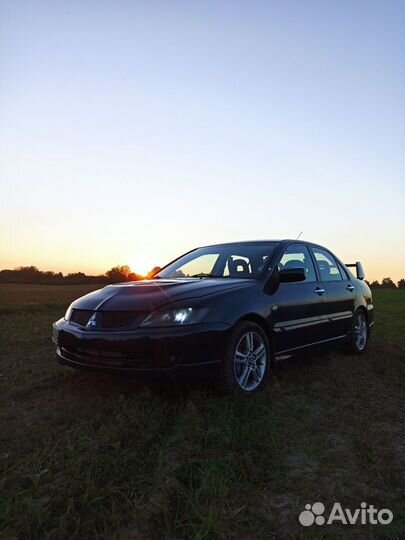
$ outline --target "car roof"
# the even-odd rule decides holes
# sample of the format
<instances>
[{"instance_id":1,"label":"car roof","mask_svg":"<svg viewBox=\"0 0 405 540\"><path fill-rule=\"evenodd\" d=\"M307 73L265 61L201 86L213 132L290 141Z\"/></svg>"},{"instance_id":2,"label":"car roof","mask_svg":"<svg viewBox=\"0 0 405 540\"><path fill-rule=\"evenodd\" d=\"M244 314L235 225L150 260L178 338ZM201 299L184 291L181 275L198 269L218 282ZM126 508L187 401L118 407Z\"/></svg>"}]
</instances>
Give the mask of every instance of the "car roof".
<instances>
[{"instance_id":1,"label":"car roof","mask_svg":"<svg viewBox=\"0 0 405 540\"><path fill-rule=\"evenodd\" d=\"M304 240L284 239L271 239L267 240L246 240L248 241L240 240L242 241L225 242L216 244L201 246L202 247L216 247L238 245L258 245L275 244L279 244L300 243L304 244L319 245L312 242ZM318 246L321 247L323 246Z\"/></svg>"},{"instance_id":2,"label":"car roof","mask_svg":"<svg viewBox=\"0 0 405 540\"><path fill-rule=\"evenodd\" d=\"M263 244L263 245L271 243L279 243L283 240L250 240L244 241L242 240L240 241L224 242L216 244L211 244L203 246L201 247L210 247L234 245L242 245L240 244L248 245L252 245Z\"/></svg>"}]
</instances>

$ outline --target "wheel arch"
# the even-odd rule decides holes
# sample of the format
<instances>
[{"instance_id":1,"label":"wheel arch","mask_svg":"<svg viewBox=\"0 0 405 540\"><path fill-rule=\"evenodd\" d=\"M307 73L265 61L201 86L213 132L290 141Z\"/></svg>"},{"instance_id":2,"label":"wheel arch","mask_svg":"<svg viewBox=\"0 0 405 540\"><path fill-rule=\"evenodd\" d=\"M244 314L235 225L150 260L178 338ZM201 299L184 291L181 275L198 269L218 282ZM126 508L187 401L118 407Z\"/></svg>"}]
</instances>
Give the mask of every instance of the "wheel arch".
<instances>
[{"instance_id":1,"label":"wheel arch","mask_svg":"<svg viewBox=\"0 0 405 540\"><path fill-rule=\"evenodd\" d=\"M247 313L238 320L236 324L244 321L253 322L259 325L265 333L269 344L271 355L270 361L272 366L274 366L275 360L275 356L273 344L271 334L270 328L266 320L261 316L256 313Z\"/></svg>"},{"instance_id":2,"label":"wheel arch","mask_svg":"<svg viewBox=\"0 0 405 540\"><path fill-rule=\"evenodd\" d=\"M368 309L367 311L366 307L361 304L362 305L357 306L356 310L355 310L354 314L359 311L361 311L365 314L367 322L368 325L369 320L368 313Z\"/></svg>"}]
</instances>

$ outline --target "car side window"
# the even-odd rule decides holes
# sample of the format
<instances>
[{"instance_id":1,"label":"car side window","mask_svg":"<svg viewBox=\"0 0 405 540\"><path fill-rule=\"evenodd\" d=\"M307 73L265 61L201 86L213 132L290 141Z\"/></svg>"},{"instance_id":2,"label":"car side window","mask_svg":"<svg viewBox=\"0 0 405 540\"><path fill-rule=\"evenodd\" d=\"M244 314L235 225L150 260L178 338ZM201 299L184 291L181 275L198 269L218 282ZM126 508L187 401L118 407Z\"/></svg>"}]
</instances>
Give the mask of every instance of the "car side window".
<instances>
[{"instance_id":1,"label":"car side window","mask_svg":"<svg viewBox=\"0 0 405 540\"><path fill-rule=\"evenodd\" d=\"M313 282L317 281L314 265L308 249L305 245L300 244L296 244L288 247L282 257L278 266L279 270L297 268L303 268L306 276L305 282Z\"/></svg>"},{"instance_id":2,"label":"car side window","mask_svg":"<svg viewBox=\"0 0 405 540\"><path fill-rule=\"evenodd\" d=\"M339 268L337 263L331 254L324 250L319 248L314 247L313 251L318 267L321 281L340 281L343 279Z\"/></svg>"}]
</instances>

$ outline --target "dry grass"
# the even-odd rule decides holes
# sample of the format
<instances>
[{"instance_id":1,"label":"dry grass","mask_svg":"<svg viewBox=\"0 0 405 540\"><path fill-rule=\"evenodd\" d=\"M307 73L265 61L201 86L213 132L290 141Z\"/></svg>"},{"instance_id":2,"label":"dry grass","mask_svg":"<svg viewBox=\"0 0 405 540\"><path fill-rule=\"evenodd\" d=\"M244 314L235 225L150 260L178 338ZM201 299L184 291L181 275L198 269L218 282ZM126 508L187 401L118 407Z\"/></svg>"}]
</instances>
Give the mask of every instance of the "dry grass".
<instances>
[{"instance_id":1,"label":"dry grass","mask_svg":"<svg viewBox=\"0 0 405 540\"><path fill-rule=\"evenodd\" d=\"M136 539L284 539L387 538L402 540L405 536L405 503L403 498L405 454L404 388L405 384L403 325L405 306L404 291L376 291L377 328L366 356L347 356L339 350L288 360L278 366L271 388L256 400L238 400L220 396L208 386L173 386L147 387L140 382L126 378L74 372L55 363L50 334L51 322L62 315L67 303L90 289L76 286L23 286L0 285L0 385L1 407L0 460L3 468L0 487L0 538L41 539L107 538ZM363 500L380 508L390 508L396 517L390 526L331 526L302 528L296 520L305 503L320 500L328 507L335 501L356 509Z\"/></svg>"}]
</instances>

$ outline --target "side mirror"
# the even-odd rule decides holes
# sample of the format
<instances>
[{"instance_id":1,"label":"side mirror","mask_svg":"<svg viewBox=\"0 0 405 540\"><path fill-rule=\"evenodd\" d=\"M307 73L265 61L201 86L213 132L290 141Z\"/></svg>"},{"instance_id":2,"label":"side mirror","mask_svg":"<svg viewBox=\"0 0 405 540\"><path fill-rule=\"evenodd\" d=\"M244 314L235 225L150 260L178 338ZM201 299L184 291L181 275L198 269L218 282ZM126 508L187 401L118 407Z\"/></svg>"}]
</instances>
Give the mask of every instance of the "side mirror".
<instances>
[{"instance_id":1,"label":"side mirror","mask_svg":"<svg viewBox=\"0 0 405 540\"><path fill-rule=\"evenodd\" d=\"M280 270L279 274L280 276L280 282L283 283L300 282L305 281L306 277L305 270L302 268L287 268L289 269L284 269Z\"/></svg>"},{"instance_id":2,"label":"side mirror","mask_svg":"<svg viewBox=\"0 0 405 540\"><path fill-rule=\"evenodd\" d=\"M359 280L364 280L365 277L365 273L363 268L361 262L357 261L356 264L356 275Z\"/></svg>"},{"instance_id":3,"label":"side mirror","mask_svg":"<svg viewBox=\"0 0 405 540\"><path fill-rule=\"evenodd\" d=\"M365 273L362 265L361 262L358 261L354 264L346 264L347 267L355 267L356 269L356 275L357 279L362 280L365 278Z\"/></svg>"}]
</instances>

